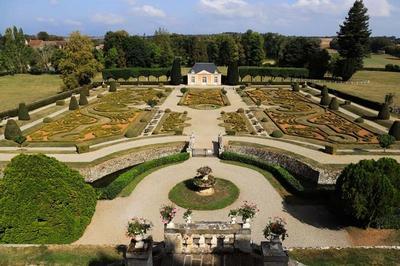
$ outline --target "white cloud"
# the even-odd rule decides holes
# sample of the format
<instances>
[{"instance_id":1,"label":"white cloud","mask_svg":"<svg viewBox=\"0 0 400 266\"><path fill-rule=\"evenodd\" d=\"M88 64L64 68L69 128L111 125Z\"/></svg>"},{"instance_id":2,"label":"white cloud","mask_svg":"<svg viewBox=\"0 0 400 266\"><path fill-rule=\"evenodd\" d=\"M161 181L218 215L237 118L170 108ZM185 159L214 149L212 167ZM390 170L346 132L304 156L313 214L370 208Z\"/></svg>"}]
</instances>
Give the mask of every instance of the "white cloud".
<instances>
[{"instance_id":1,"label":"white cloud","mask_svg":"<svg viewBox=\"0 0 400 266\"><path fill-rule=\"evenodd\" d=\"M354 0L298 0L290 6L297 9L304 11L310 11L315 13L326 14L337 14L347 12L349 8L354 4ZM373 17L390 16L391 10L391 6L387 0L365 0L364 2L368 10L368 14Z\"/></svg>"},{"instance_id":2,"label":"white cloud","mask_svg":"<svg viewBox=\"0 0 400 266\"><path fill-rule=\"evenodd\" d=\"M66 19L65 18L64 22L66 25L75 26L81 26L82 24L82 22L76 20Z\"/></svg>"},{"instance_id":3,"label":"white cloud","mask_svg":"<svg viewBox=\"0 0 400 266\"><path fill-rule=\"evenodd\" d=\"M251 5L244 0L200 0L199 4L201 9L205 13L210 13L222 16L233 17L233 16L244 17L250 17L255 15L259 12L256 12L257 8Z\"/></svg>"},{"instance_id":4,"label":"white cloud","mask_svg":"<svg viewBox=\"0 0 400 266\"><path fill-rule=\"evenodd\" d=\"M46 23L50 23L54 24L56 22L54 18L40 17L36 17L36 21Z\"/></svg>"},{"instance_id":5,"label":"white cloud","mask_svg":"<svg viewBox=\"0 0 400 266\"><path fill-rule=\"evenodd\" d=\"M161 18L166 17L166 13L162 10L153 6L149 5L145 5L138 7L134 7L134 12L141 15L152 17L156 17Z\"/></svg>"},{"instance_id":6,"label":"white cloud","mask_svg":"<svg viewBox=\"0 0 400 266\"><path fill-rule=\"evenodd\" d=\"M124 17L115 14L109 13L97 13L93 15L91 19L93 22L100 23L108 25L114 25L123 23L125 21Z\"/></svg>"}]
</instances>

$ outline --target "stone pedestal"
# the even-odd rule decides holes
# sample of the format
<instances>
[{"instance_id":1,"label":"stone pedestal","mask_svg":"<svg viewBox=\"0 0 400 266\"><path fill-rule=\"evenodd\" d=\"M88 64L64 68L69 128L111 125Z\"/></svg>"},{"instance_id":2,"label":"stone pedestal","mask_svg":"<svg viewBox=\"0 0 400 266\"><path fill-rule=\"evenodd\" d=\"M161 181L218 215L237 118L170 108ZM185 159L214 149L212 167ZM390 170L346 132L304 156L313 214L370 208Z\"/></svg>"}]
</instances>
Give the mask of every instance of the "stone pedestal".
<instances>
[{"instance_id":1,"label":"stone pedestal","mask_svg":"<svg viewBox=\"0 0 400 266\"><path fill-rule=\"evenodd\" d=\"M289 262L289 257L288 255L283 249L281 241L279 239L275 239L271 241L269 241L261 242L261 247L263 259L264 266L287 266Z\"/></svg>"},{"instance_id":2,"label":"stone pedestal","mask_svg":"<svg viewBox=\"0 0 400 266\"><path fill-rule=\"evenodd\" d=\"M152 247L153 244L151 239L148 239L144 241L144 247L140 249L136 249L135 247L135 243L131 243L129 246L125 256L125 265L128 266L153 266Z\"/></svg>"}]
</instances>

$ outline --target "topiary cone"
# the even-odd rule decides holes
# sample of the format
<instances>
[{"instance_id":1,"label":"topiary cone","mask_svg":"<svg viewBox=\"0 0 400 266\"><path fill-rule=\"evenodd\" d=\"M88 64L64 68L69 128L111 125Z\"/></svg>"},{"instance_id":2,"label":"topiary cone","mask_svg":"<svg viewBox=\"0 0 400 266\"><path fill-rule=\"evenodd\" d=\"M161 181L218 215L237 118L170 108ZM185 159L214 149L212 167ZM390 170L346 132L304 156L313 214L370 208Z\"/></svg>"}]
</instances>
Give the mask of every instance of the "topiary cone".
<instances>
[{"instance_id":1,"label":"topiary cone","mask_svg":"<svg viewBox=\"0 0 400 266\"><path fill-rule=\"evenodd\" d=\"M116 92L117 90L117 83L115 81L111 81L110 83L109 92Z\"/></svg>"},{"instance_id":2,"label":"topiary cone","mask_svg":"<svg viewBox=\"0 0 400 266\"><path fill-rule=\"evenodd\" d=\"M326 106L329 105L331 100L330 99L329 95L327 94L323 94L321 98L320 105Z\"/></svg>"},{"instance_id":3,"label":"topiary cone","mask_svg":"<svg viewBox=\"0 0 400 266\"><path fill-rule=\"evenodd\" d=\"M18 119L21 120L30 120L30 117L28 109L25 103L21 103L19 104L18 113Z\"/></svg>"},{"instance_id":4,"label":"topiary cone","mask_svg":"<svg viewBox=\"0 0 400 266\"><path fill-rule=\"evenodd\" d=\"M328 95L328 89L326 85L324 85L321 91L321 95Z\"/></svg>"},{"instance_id":5,"label":"topiary cone","mask_svg":"<svg viewBox=\"0 0 400 266\"><path fill-rule=\"evenodd\" d=\"M400 121L395 121L392 125L389 131L389 135L393 136L396 140L397 141L399 141L400 139Z\"/></svg>"},{"instance_id":6,"label":"topiary cone","mask_svg":"<svg viewBox=\"0 0 400 266\"><path fill-rule=\"evenodd\" d=\"M20 128L14 119L9 119L6 124L6 125L4 133L5 139L14 141L18 136L22 136L22 133Z\"/></svg>"},{"instance_id":7,"label":"topiary cone","mask_svg":"<svg viewBox=\"0 0 400 266\"><path fill-rule=\"evenodd\" d=\"M385 104L382 105L381 110L380 110L378 115L378 119L382 120L386 120L390 119L390 114L389 105L385 103Z\"/></svg>"},{"instance_id":8,"label":"topiary cone","mask_svg":"<svg viewBox=\"0 0 400 266\"><path fill-rule=\"evenodd\" d=\"M87 95L86 97L87 93L86 90L81 90L80 95L79 101L79 105L86 105L88 104Z\"/></svg>"},{"instance_id":9,"label":"topiary cone","mask_svg":"<svg viewBox=\"0 0 400 266\"><path fill-rule=\"evenodd\" d=\"M339 103L336 97L333 97L329 105L329 109L337 111L338 109L339 111Z\"/></svg>"},{"instance_id":10,"label":"topiary cone","mask_svg":"<svg viewBox=\"0 0 400 266\"><path fill-rule=\"evenodd\" d=\"M79 106L77 100L75 96L72 96L70 102L69 106L69 110L75 110L79 109Z\"/></svg>"}]
</instances>

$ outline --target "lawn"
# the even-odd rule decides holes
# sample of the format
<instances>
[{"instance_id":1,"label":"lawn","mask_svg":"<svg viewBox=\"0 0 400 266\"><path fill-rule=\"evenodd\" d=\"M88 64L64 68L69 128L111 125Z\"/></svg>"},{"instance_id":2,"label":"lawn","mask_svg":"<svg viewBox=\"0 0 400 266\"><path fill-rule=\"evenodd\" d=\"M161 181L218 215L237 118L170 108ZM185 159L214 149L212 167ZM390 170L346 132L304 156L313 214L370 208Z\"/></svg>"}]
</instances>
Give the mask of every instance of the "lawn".
<instances>
[{"instance_id":1,"label":"lawn","mask_svg":"<svg viewBox=\"0 0 400 266\"><path fill-rule=\"evenodd\" d=\"M384 67L388 64L395 64L400 65L400 58L395 57L387 54L371 54L371 56L369 57L364 59L364 67L381 68L386 68Z\"/></svg>"},{"instance_id":2,"label":"lawn","mask_svg":"<svg viewBox=\"0 0 400 266\"><path fill-rule=\"evenodd\" d=\"M0 90L1 100L0 111L16 108L20 102L30 103L37 100L48 97L57 93L60 92L60 88L62 84L61 78L57 75L50 75L46 74L40 75L19 74L12 76L4 76L0 77Z\"/></svg>"},{"instance_id":3,"label":"lawn","mask_svg":"<svg viewBox=\"0 0 400 266\"><path fill-rule=\"evenodd\" d=\"M396 96L394 101L395 105L400 106L400 73L389 72L371 71L359 71L353 76L352 80L370 80L369 84L335 84L331 83L327 84L328 87L336 89L353 95L372 100L379 102L383 102L384 100L385 94L391 93L395 93L397 97Z\"/></svg>"},{"instance_id":4,"label":"lawn","mask_svg":"<svg viewBox=\"0 0 400 266\"><path fill-rule=\"evenodd\" d=\"M340 250L336 249L319 250L311 249L298 249L289 252L290 257L306 265L310 265L311 266L316 265L320 266L325 265L358 265L362 266L367 265L399 265L400 250L380 249L366 249L349 248Z\"/></svg>"}]
</instances>

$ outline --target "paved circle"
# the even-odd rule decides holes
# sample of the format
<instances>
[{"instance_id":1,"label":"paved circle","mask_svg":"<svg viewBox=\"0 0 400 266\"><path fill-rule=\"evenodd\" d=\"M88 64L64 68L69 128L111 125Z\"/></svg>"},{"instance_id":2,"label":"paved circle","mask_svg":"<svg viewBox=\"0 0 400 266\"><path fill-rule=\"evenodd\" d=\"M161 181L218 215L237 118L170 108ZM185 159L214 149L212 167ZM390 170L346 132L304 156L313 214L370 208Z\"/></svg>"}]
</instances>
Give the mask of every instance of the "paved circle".
<instances>
[{"instance_id":1,"label":"paved circle","mask_svg":"<svg viewBox=\"0 0 400 266\"><path fill-rule=\"evenodd\" d=\"M152 221L154 225L152 232L155 241L163 240L163 228L159 215L159 208L162 204L169 203L168 194L171 188L178 183L191 177L199 167L207 165L211 167L215 176L229 180L236 184L240 189L239 199L229 207L214 211L193 211L193 221L228 221L228 216L229 209L239 207L245 199L257 204L260 210L252 224L252 239L256 242L263 240L262 231L269 217L281 216L287 221L289 237L283 244L288 247L345 246L350 245L346 231L335 225L335 218L322 206L309 206L301 205L293 206L285 204L280 196L261 174L251 169L225 164L214 158L193 158L183 163L167 167L153 173L148 176L140 183L129 197L116 199L111 201L98 201L95 213L83 236L75 244L123 244L128 243L128 239L125 235L126 224L130 218L137 216L146 218ZM178 207L178 212L175 222L183 222L182 215L184 210Z\"/></svg>"}]
</instances>

